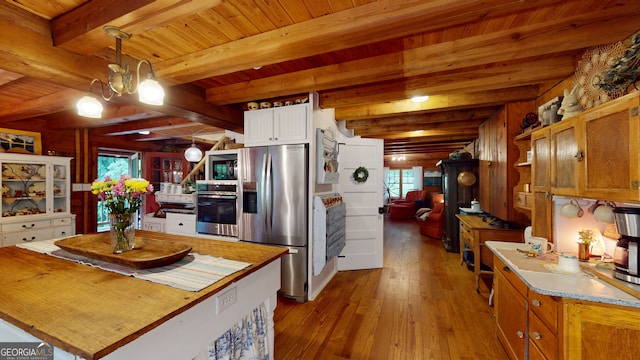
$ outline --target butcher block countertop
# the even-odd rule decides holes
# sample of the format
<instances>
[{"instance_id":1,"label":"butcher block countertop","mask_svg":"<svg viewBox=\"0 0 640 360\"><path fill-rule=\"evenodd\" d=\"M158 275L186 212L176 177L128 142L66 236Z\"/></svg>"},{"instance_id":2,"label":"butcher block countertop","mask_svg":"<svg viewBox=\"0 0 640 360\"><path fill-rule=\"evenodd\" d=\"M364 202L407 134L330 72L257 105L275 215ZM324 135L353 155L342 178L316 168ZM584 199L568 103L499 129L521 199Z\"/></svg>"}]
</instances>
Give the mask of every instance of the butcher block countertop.
<instances>
[{"instance_id":1,"label":"butcher block countertop","mask_svg":"<svg viewBox=\"0 0 640 360\"><path fill-rule=\"evenodd\" d=\"M123 275L13 246L0 248L0 318L32 335L68 352L90 359L99 358L134 340L175 316L184 312L237 281L246 277L287 253L287 249L270 246L213 240L136 230L136 236L150 237L187 244L196 253L251 263L252 265L229 276L198 292L188 291Z\"/></svg>"}]
</instances>

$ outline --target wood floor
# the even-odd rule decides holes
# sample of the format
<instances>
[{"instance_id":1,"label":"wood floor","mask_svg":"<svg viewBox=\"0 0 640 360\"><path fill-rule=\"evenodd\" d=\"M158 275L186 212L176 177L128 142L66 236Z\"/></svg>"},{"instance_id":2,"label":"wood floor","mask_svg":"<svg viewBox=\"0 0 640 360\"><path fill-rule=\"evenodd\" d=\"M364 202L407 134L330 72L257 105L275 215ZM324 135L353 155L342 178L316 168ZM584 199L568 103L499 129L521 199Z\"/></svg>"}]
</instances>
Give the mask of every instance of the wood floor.
<instances>
[{"instance_id":1,"label":"wood floor","mask_svg":"<svg viewBox=\"0 0 640 360\"><path fill-rule=\"evenodd\" d=\"M418 223L411 221L396 221L386 218L385 222L384 247L384 269L339 272L316 299L303 304L280 298L275 313L275 359L416 359L508 359L496 337L492 307L488 306L488 289L482 286L480 295L476 292L473 274L460 264L459 255L446 252L439 241L419 234Z\"/></svg>"}]
</instances>

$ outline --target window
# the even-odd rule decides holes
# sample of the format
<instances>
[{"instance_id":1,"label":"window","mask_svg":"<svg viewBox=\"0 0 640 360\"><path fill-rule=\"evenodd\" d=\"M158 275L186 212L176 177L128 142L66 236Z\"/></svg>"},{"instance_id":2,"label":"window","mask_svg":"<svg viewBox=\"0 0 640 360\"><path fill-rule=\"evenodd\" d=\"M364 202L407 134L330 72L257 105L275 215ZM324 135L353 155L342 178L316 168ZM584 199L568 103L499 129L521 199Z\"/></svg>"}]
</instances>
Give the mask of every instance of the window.
<instances>
[{"instance_id":1,"label":"window","mask_svg":"<svg viewBox=\"0 0 640 360\"><path fill-rule=\"evenodd\" d=\"M126 174L135 177L140 177L139 170L139 156L136 154L124 154L122 153L101 151L98 156L98 179L103 180L107 175L113 179L119 179L121 174ZM97 216L97 231L104 231L109 229L109 221L107 212L103 202L98 199Z\"/></svg>"},{"instance_id":2,"label":"window","mask_svg":"<svg viewBox=\"0 0 640 360\"><path fill-rule=\"evenodd\" d=\"M389 169L387 178L385 181L385 197L390 199L397 198L404 198L407 192L415 189L414 182L414 173L412 169Z\"/></svg>"}]
</instances>

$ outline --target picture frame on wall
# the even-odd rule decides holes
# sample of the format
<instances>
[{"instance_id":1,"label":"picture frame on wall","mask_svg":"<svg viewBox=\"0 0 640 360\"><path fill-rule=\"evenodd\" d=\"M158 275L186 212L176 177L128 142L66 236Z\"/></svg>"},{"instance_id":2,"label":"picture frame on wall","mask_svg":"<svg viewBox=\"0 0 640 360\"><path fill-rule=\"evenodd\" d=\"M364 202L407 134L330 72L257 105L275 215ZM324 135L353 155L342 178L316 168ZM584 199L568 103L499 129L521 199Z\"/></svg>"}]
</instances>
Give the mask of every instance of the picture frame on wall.
<instances>
[{"instance_id":1,"label":"picture frame on wall","mask_svg":"<svg viewBox=\"0 0 640 360\"><path fill-rule=\"evenodd\" d=\"M40 155L42 154L42 149L41 134L37 132L19 130L3 128L0 128L0 152L13 153Z\"/></svg>"}]
</instances>

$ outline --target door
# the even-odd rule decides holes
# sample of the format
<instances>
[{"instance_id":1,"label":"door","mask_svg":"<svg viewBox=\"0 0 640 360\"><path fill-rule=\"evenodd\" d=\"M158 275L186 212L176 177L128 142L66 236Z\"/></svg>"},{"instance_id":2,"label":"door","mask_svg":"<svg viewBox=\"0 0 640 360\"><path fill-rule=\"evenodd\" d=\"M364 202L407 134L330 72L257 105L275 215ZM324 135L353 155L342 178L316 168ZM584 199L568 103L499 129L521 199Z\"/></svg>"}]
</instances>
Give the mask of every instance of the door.
<instances>
[{"instance_id":1,"label":"door","mask_svg":"<svg viewBox=\"0 0 640 360\"><path fill-rule=\"evenodd\" d=\"M349 270L379 268L383 266L383 215L377 210L383 206L383 140L377 139L345 138L339 146L339 174L340 172L339 190L346 205L346 245L338 259L338 270ZM367 169L369 175L365 182L357 182L353 179L352 175L357 168L362 166Z\"/></svg>"}]
</instances>

